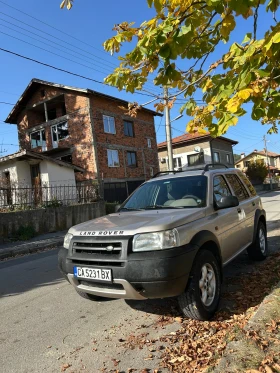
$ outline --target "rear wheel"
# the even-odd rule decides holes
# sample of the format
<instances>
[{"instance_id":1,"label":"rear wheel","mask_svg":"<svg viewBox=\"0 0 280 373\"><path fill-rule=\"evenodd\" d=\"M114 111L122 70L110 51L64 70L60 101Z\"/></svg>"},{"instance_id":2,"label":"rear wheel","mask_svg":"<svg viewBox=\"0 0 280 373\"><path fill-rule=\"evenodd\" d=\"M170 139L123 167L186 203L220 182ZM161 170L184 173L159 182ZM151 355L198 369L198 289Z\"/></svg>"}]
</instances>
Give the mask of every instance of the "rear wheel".
<instances>
[{"instance_id":1,"label":"rear wheel","mask_svg":"<svg viewBox=\"0 0 280 373\"><path fill-rule=\"evenodd\" d=\"M97 301L101 298L100 297L92 294L86 293L76 289L76 292L83 298L93 301Z\"/></svg>"},{"instance_id":2,"label":"rear wheel","mask_svg":"<svg viewBox=\"0 0 280 373\"><path fill-rule=\"evenodd\" d=\"M258 260L260 261L266 259L268 253L267 234L266 228L264 223L261 221L259 221L256 234L255 239L253 243L247 250L249 257L254 260Z\"/></svg>"},{"instance_id":3,"label":"rear wheel","mask_svg":"<svg viewBox=\"0 0 280 373\"><path fill-rule=\"evenodd\" d=\"M208 320L212 318L216 310L217 310L220 298L221 288L221 272L220 267L216 258L209 250L202 250L198 253L193 265L189 281L187 286L185 292L178 297L179 306L183 314L187 317L200 320Z\"/></svg>"}]
</instances>

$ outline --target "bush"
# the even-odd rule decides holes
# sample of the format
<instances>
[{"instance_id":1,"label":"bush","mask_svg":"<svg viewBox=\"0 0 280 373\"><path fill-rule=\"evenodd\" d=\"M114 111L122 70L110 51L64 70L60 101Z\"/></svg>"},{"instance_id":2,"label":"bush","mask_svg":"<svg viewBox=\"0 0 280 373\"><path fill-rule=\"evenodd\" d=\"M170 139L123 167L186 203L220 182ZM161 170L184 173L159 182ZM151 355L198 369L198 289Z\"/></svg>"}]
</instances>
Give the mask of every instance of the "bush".
<instances>
[{"instance_id":1,"label":"bush","mask_svg":"<svg viewBox=\"0 0 280 373\"><path fill-rule=\"evenodd\" d=\"M268 174L268 170L266 165L263 162L259 161L251 161L248 166L246 173L246 174L252 182L257 183L263 183Z\"/></svg>"},{"instance_id":2,"label":"bush","mask_svg":"<svg viewBox=\"0 0 280 373\"><path fill-rule=\"evenodd\" d=\"M118 202L114 202L112 203L106 202L105 206L106 208L106 214L116 213L115 212L115 206L116 206L120 203Z\"/></svg>"},{"instance_id":3,"label":"bush","mask_svg":"<svg viewBox=\"0 0 280 373\"><path fill-rule=\"evenodd\" d=\"M33 226L21 226L18 230L16 234L16 235L17 240L24 240L22 241L28 240L36 236L36 232Z\"/></svg>"}]
</instances>

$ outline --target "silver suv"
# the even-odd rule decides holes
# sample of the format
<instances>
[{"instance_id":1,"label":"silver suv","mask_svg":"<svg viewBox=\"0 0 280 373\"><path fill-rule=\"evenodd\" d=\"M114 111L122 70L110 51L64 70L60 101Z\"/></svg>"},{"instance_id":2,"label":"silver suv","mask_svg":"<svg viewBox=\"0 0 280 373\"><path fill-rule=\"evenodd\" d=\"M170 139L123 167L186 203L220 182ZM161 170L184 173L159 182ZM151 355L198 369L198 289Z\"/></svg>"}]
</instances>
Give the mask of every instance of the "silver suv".
<instances>
[{"instance_id":1,"label":"silver suv","mask_svg":"<svg viewBox=\"0 0 280 373\"><path fill-rule=\"evenodd\" d=\"M202 170L159 173L152 179L144 183L118 208L117 212L72 227L65 237L64 246L59 252L59 268L81 296L93 300L99 297L106 297L143 300L149 298L160 298L178 296L179 305L184 315L191 318L207 320L212 317L217 309L220 297L223 267L246 249L251 259L262 260L267 256L266 216L260 198L245 175L237 169L218 168L208 165Z\"/></svg>"}]
</instances>

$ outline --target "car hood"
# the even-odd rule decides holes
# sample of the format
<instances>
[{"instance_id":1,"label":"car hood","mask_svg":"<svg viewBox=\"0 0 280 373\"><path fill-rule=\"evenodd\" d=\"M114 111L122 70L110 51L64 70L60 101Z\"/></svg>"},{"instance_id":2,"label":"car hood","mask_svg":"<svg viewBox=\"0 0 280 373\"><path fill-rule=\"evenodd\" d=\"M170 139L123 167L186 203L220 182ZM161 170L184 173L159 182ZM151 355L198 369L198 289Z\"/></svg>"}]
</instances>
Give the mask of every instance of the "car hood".
<instances>
[{"instance_id":1,"label":"car hood","mask_svg":"<svg viewBox=\"0 0 280 373\"><path fill-rule=\"evenodd\" d=\"M192 208L194 209L176 209L136 211L131 211L116 213L108 215L82 223L72 227L68 232L76 236L101 236L132 235L140 233L160 231L177 227L202 218L205 216L205 209L198 208L200 209Z\"/></svg>"}]
</instances>

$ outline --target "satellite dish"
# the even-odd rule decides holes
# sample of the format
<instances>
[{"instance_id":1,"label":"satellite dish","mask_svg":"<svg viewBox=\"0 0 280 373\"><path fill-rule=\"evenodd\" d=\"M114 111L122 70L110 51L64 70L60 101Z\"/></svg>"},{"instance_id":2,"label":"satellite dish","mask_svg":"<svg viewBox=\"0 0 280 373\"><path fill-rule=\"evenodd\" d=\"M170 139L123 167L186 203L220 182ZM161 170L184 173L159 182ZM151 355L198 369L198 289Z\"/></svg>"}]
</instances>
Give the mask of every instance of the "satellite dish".
<instances>
[{"instance_id":1,"label":"satellite dish","mask_svg":"<svg viewBox=\"0 0 280 373\"><path fill-rule=\"evenodd\" d=\"M197 147L194 147L194 151L199 152L201 152L201 148L199 146L195 146Z\"/></svg>"}]
</instances>

